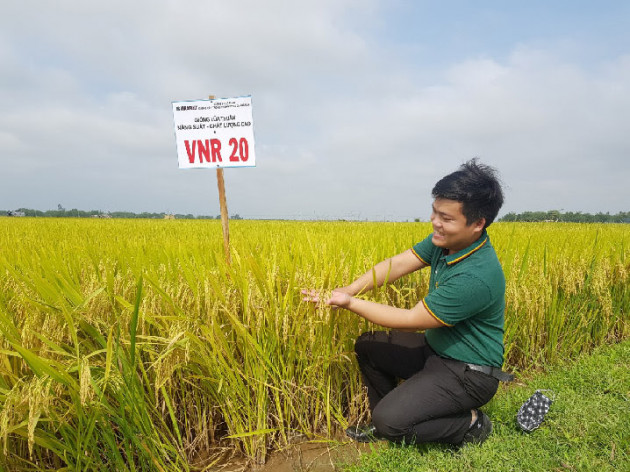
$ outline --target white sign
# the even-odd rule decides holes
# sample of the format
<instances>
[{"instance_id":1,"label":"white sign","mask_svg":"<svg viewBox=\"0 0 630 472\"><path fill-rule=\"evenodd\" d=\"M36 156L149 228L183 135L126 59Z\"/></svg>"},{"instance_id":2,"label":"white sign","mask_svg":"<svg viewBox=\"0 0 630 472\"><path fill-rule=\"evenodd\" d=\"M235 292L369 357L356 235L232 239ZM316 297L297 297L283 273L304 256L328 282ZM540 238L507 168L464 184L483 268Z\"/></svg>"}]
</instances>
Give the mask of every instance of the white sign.
<instances>
[{"instance_id":1,"label":"white sign","mask_svg":"<svg viewBox=\"0 0 630 472\"><path fill-rule=\"evenodd\" d=\"M244 97L172 102L174 118L176 140L179 168L254 167L255 163L254 141L251 96Z\"/></svg>"}]
</instances>

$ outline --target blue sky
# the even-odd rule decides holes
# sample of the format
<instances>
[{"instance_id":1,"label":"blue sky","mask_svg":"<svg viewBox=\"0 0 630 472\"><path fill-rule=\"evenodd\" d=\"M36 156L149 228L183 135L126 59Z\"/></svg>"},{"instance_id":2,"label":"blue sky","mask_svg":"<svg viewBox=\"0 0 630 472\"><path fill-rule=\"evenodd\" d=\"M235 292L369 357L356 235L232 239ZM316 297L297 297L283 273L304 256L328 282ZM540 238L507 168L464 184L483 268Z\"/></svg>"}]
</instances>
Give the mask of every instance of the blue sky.
<instances>
[{"instance_id":1,"label":"blue sky","mask_svg":"<svg viewBox=\"0 0 630 472\"><path fill-rule=\"evenodd\" d=\"M394 1L383 11L386 21L382 29L383 39L398 44L422 45L432 61L452 61L485 54L504 58L517 43L541 44L567 41L592 44L598 51L597 57L610 56L626 52L628 17L630 8L626 2L558 1L551 2L537 1L528 2L484 1L448 1L442 2Z\"/></svg>"},{"instance_id":2,"label":"blue sky","mask_svg":"<svg viewBox=\"0 0 630 472\"><path fill-rule=\"evenodd\" d=\"M630 32L630 5L623 1L558 1L552 2L323 0L315 2L266 1L187 1L85 2L66 0L53 3L29 1L5 2L0 23L0 209L65 207L84 209L170 212L217 215L219 207L214 170L178 170L171 101L252 95L257 168L225 169L229 213L254 218L428 219L430 211L430 191L434 182L472 156L499 169L508 197L502 212L557 209L567 211L628 211L630 171Z\"/></svg>"}]
</instances>

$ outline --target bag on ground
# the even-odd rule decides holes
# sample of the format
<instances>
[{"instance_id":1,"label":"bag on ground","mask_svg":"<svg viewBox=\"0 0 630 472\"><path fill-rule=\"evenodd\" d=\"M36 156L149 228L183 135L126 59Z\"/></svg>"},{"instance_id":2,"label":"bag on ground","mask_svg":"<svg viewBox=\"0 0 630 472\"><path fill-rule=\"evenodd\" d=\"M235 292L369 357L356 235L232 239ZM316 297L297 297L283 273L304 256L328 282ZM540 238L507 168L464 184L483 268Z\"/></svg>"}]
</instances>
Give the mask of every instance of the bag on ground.
<instances>
[{"instance_id":1,"label":"bag on ground","mask_svg":"<svg viewBox=\"0 0 630 472\"><path fill-rule=\"evenodd\" d=\"M521 429L527 432L530 432L536 429L540 426L549 410L552 403L553 403L553 399L543 394L543 390L537 390L520 408L517 414L517 422Z\"/></svg>"}]
</instances>

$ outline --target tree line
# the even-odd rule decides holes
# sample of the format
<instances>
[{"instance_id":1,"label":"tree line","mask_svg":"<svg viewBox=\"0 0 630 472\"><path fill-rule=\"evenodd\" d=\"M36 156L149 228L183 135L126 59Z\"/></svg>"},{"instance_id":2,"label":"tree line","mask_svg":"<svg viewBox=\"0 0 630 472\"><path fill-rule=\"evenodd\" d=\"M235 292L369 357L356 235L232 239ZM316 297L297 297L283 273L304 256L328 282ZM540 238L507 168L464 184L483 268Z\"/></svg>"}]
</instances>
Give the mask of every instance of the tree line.
<instances>
[{"instance_id":1,"label":"tree line","mask_svg":"<svg viewBox=\"0 0 630 472\"><path fill-rule=\"evenodd\" d=\"M126 211L105 212L98 210L87 211L76 209L67 210L59 205L57 210L48 210L44 211L25 208L20 208L13 211L0 211L0 216L52 217L97 218L123 218L156 219L172 218L179 219L221 219L220 215L214 216L186 214L173 214L162 212L145 212L137 213ZM528 211L520 213L509 212L497 220L503 222L543 222L547 221L556 222L591 223L630 223L630 212L621 212L614 214L600 212L595 214L576 212L563 212L556 210L548 211ZM234 214L229 219L238 220L243 218L238 214ZM417 217L414 221L421 221Z\"/></svg>"},{"instance_id":2,"label":"tree line","mask_svg":"<svg viewBox=\"0 0 630 472\"><path fill-rule=\"evenodd\" d=\"M630 212L620 212L616 214L605 213L599 212L595 214L576 212L563 212L556 210L548 211L528 211L521 213L517 213L511 212L501 217L498 221L507 222L541 222L545 221L562 222L587 223L630 223Z\"/></svg>"},{"instance_id":3,"label":"tree line","mask_svg":"<svg viewBox=\"0 0 630 472\"><path fill-rule=\"evenodd\" d=\"M170 217L177 219L220 219L221 215L215 216L184 214L173 214L162 212L157 213L153 212L145 212L137 213L126 211L121 211L105 212L98 210L93 210L87 211L76 209L69 209L59 208L56 210L49 210L43 211L25 208L20 208L13 211L0 211L0 215L13 216L38 217L54 217L61 218L65 217L82 218L123 218L162 219ZM237 213L229 218L232 219L242 219Z\"/></svg>"}]
</instances>

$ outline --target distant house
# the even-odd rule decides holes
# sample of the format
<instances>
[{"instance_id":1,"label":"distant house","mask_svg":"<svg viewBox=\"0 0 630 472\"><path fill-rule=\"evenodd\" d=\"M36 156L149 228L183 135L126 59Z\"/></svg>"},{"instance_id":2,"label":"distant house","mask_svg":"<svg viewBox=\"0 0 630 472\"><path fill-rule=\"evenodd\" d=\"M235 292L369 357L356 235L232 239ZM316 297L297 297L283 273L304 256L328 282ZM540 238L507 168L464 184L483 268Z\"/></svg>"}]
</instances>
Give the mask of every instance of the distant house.
<instances>
[{"instance_id":1,"label":"distant house","mask_svg":"<svg viewBox=\"0 0 630 472\"><path fill-rule=\"evenodd\" d=\"M25 213L21 211L8 211L7 214L7 216L14 217L25 217Z\"/></svg>"},{"instance_id":2,"label":"distant house","mask_svg":"<svg viewBox=\"0 0 630 472\"><path fill-rule=\"evenodd\" d=\"M164 217L164 219L173 220L175 219L175 215L173 214L165 214Z\"/></svg>"},{"instance_id":3,"label":"distant house","mask_svg":"<svg viewBox=\"0 0 630 472\"><path fill-rule=\"evenodd\" d=\"M111 218L111 215L107 213L105 214L98 214L92 215L92 218L102 218L107 219Z\"/></svg>"}]
</instances>

